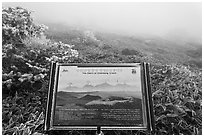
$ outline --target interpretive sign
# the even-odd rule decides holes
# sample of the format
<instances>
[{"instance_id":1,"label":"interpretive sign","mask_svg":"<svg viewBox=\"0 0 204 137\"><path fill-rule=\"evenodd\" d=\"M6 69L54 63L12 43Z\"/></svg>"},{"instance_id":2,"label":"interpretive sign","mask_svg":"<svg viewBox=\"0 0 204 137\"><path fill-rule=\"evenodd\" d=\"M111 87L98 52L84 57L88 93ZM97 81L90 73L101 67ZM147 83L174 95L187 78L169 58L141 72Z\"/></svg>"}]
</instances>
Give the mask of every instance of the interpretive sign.
<instances>
[{"instance_id":1,"label":"interpretive sign","mask_svg":"<svg viewBox=\"0 0 204 137\"><path fill-rule=\"evenodd\" d=\"M152 106L150 85L149 76L149 64L145 63L121 64L64 64L52 63L51 69L49 90L47 108L45 123L45 131L54 130L86 129L89 130L97 129L99 127L104 130L119 129L126 130L130 129L143 130L154 130L153 121Z\"/></svg>"}]
</instances>

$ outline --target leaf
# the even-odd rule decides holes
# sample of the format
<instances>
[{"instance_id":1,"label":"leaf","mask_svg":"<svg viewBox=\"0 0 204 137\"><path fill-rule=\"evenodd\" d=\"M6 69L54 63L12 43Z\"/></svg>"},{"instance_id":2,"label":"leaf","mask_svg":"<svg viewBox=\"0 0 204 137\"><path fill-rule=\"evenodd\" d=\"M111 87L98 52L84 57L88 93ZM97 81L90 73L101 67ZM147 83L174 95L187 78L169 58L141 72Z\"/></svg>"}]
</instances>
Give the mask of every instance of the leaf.
<instances>
[{"instance_id":1,"label":"leaf","mask_svg":"<svg viewBox=\"0 0 204 137\"><path fill-rule=\"evenodd\" d=\"M157 121L162 120L166 118L166 115L162 115L160 116L155 120Z\"/></svg>"},{"instance_id":2,"label":"leaf","mask_svg":"<svg viewBox=\"0 0 204 137\"><path fill-rule=\"evenodd\" d=\"M158 91L153 92L152 96L155 97L157 97L160 96L158 97L163 96L161 95L165 93L164 92L160 90L156 90Z\"/></svg>"},{"instance_id":3,"label":"leaf","mask_svg":"<svg viewBox=\"0 0 204 137\"><path fill-rule=\"evenodd\" d=\"M155 114L156 116L161 114L162 113L166 110L166 107L165 106L161 104L157 104L154 108Z\"/></svg>"}]
</instances>

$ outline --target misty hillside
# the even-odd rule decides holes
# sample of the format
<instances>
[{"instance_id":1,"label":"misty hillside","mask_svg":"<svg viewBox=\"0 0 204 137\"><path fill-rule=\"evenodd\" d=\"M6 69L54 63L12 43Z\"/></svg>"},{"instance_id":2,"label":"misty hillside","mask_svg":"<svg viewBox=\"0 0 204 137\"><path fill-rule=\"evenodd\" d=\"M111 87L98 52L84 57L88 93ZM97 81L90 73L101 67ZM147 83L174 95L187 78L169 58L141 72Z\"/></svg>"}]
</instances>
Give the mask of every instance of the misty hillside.
<instances>
[{"instance_id":1,"label":"misty hillside","mask_svg":"<svg viewBox=\"0 0 204 137\"><path fill-rule=\"evenodd\" d=\"M131 58L137 62L143 61L162 64L173 64L177 63L187 65L195 66L201 68L202 66L202 45L196 43L178 42L165 39L161 37L151 36L139 36L141 35L133 36L127 36L124 34L109 33L89 31L84 28L77 28L60 24L51 24L47 24L50 28L47 32L47 37L56 41L60 41L71 44L76 45L75 47L83 57L86 62L91 58L96 58L96 62L100 62L101 59L106 60L109 62L108 58L113 58L118 62L122 62Z\"/></svg>"},{"instance_id":2,"label":"misty hillside","mask_svg":"<svg viewBox=\"0 0 204 137\"><path fill-rule=\"evenodd\" d=\"M175 42L161 38L162 37L148 36L147 37L141 36L127 36L120 34L109 33L105 33L89 31L83 28L81 29L59 24L48 24L49 28L50 28L47 33L47 37L54 40L59 41L66 43L70 43L76 45L75 47L79 52L87 57L87 59L97 57L97 61L98 61L102 58L107 58L112 55L113 58L119 58L118 62L125 59L119 59L122 58L127 58L127 56L131 56L136 57L136 62L144 61L157 63L168 64L180 63L182 64L196 66L201 68L202 64L202 51L198 54L193 54L202 50L202 45L194 43L183 43ZM105 51L106 56L101 54L104 52ZM101 55L101 58L99 57Z\"/></svg>"}]
</instances>

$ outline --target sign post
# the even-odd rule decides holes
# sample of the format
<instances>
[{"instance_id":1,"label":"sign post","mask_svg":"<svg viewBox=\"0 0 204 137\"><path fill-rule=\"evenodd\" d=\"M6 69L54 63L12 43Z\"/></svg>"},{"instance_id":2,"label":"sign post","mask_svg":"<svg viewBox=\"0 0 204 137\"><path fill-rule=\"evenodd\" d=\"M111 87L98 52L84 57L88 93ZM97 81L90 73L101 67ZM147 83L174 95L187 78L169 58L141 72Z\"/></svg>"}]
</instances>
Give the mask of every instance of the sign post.
<instances>
[{"instance_id":1,"label":"sign post","mask_svg":"<svg viewBox=\"0 0 204 137\"><path fill-rule=\"evenodd\" d=\"M146 130L154 132L154 119L152 107L152 102L149 69L149 63L114 64L68 64L52 63L50 71L49 93L48 94L47 108L45 120L45 131L76 130L95 130L100 133L101 130Z\"/></svg>"}]
</instances>

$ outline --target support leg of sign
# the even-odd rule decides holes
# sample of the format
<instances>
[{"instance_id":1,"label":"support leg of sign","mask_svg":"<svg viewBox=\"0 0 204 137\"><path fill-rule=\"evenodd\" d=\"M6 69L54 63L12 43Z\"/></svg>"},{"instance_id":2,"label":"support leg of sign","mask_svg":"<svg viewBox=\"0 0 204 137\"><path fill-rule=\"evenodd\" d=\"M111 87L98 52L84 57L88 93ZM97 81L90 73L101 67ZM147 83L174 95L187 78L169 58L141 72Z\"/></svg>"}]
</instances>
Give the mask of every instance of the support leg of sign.
<instances>
[{"instance_id":1,"label":"support leg of sign","mask_svg":"<svg viewBox=\"0 0 204 137\"><path fill-rule=\"evenodd\" d=\"M101 132L101 127L99 125L97 128L97 133L95 134L100 135L104 135L102 131Z\"/></svg>"}]
</instances>

